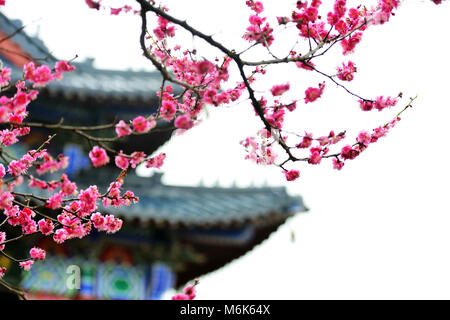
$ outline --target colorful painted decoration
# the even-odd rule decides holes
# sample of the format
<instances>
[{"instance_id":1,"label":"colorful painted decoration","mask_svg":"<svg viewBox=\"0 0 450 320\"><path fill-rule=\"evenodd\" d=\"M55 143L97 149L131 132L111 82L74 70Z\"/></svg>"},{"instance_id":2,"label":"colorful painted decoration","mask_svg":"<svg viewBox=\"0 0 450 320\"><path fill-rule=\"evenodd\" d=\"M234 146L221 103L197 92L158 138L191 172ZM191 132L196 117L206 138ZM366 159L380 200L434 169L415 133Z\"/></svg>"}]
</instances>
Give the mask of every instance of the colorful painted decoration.
<instances>
[{"instance_id":1,"label":"colorful painted decoration","mask_svg":"<svg viewBox=\"0 0 450 320\"><path fill-rule=\"evenodd\" d=\"M141 268L114 264L104 263L97 266L96 281L96 295L98 298L119 300L140 300L145 298L145 270Z\"/></svg>"},{"instance_id":2,"label":"colorful painted decoration","mask_svg":"<svg viewBox=\"0 0 450 320\"><path fill-rule=\"evenodd\" d=\"M111 263L104 263L76 258L65 258L49 256L44 261L36 262L31 270L24 273L21 285L31 296L44 295L82 299L99 299L132 300L160 299L166 290L174 287L174 273L165 264L157 263L150 267Z\"/></svg>"}]
</instances>

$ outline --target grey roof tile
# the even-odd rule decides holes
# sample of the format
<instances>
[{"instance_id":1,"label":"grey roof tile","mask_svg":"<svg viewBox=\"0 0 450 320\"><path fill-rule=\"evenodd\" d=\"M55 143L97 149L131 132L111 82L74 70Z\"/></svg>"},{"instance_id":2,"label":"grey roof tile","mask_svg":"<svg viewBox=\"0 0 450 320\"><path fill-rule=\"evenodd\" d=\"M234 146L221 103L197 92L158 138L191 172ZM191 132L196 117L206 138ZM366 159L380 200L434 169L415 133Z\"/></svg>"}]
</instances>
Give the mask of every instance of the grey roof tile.
<instances>
[{"instance_id":1,"label":"grey roof tile","mask_svg":"<svg viewBox=\"0 0 450 320\"><path fill-rule=\"evenodd\" d=\"M289 196L283 187L266 187L246 189L232 188L226 188L186 187L161 184L161 175L149 178L130 175L125 179L123 190L133 190L140 198L139 202L129 207L115 208L111 207L105 208L99 203L99 211L112 213L128 219L138 218L143 221L168 222L172 224L201 225L205 223L216 224L241 223L247 221L266 217L272 213L286 218L295 213L307 210L303 203L302 198ZM87 188L93 180L98 181L112 181L95 177L99 173L89 172L86 176L90 177L91 181L81 178L77 182L80 190ZM46 197L49 192L32 189L26 185L22 185L19 190L26 193L33 192ZM101 194L107 189L108 185L99 184Z\"/></svg>"},{"instance_id":2,"label":"grey roof tile","mask_svg":"<svg viewBox=\"0 0 450 320\"><path fill-rule=\"evenodd\" d=\"M224 188L186 187L166 185L162 184L159 176L149 178L134 176L130 176L125 179L124 189L132 189L140 198L139 204L132 205L133 209L123 208L107 209L107 211L121 215L126 218L139 218L145 220L162 220L176 223L197 225L207 222L213 224L239 222L261 218L275 213L282 216L287 217L295 213L307 210L303 203L302 198L289 196L283 187L266 187L246 189L232 188ZM144 188L142 186L147 184L149 186Z\"/></svg>"}]
</instances>

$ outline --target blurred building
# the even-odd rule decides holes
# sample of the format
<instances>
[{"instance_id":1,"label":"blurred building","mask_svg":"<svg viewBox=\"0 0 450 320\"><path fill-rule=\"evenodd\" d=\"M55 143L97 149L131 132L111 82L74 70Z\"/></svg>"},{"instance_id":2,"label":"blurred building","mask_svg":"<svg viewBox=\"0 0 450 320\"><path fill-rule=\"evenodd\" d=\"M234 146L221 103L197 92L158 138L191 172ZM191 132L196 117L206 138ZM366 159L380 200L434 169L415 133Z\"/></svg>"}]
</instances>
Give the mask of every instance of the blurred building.
<instances>
[{"instance_id":1,"label":"blurred building","mask_svg":"<svg viewBox=\"0 0 450 320\"><path fill-rule=\"evenodd\" d=\"M120 217L125 221L121 231L112 235L96 232L81 240L70 240L58 246L51 238L38 236L29 237L26 243L6 246L5 251L20 256L26 254L25 248L36 245L47 250L47 258L34 264L29 272L19 270L3 257L0 264L11 264L11 274L5 275L28 291L30 298L61 299L160 299L165 290L180 287L190 280L218 269L249 251L264 240L292 215L306 210L301 198L288 195L283 187L266 187L254 188L184 187L163 184L161 173L155 173L151 178L138 176L131 171L125 179L124 190L131 189L140 199L139 203L128 207L100 210ZM160 73L95 69L91 60L76 64L76 71L42 89L38 99L29 106L30 115L27 121L34 122L91 125L110 123L118 119L131 119L138 115L156 112L158 104L156 93L161 84ZM58 131L48 150L54 154L63 153L71 159L66 172L78 185L79 189L85 189L91 184L97 184L103 193L121 171L113 165L93 170L86 152L92 147L84 138L66 131ZM0 58L5 66L13 69L13 78L18 79L22 76L22 66L29 61L53 65L56 61L42 41L25 33L20 21L9 19L0 13ZM127 137L111 146L125 152L139 150L150 154L171 138L173 124L160 122L151 135ZM51 132L46 129L33 128L30 135L9 151L20 156L31 147L41 144ZM23 185L20 190L45 196L49 193ZM79 270L81 276L78 290L76 282L69 282ZM95 132L106 137L108 132Z\"/></svg>"}]
</instances>

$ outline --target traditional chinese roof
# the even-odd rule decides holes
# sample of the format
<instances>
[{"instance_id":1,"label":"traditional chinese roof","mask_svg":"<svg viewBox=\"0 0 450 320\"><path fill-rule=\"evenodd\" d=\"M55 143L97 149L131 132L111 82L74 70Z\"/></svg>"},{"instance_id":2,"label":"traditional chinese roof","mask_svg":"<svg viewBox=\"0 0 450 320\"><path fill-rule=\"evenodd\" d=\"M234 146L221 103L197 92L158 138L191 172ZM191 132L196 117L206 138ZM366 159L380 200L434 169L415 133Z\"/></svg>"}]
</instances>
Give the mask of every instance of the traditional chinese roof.
<instances>
[{"instance_id":1,"label":"traditional chinese roof","mask_svg":"<svg viewBox=\"0 0 450 320\"><path fill-rule=\"evenodd\" d=\"M100 209L123 218L126 222L133 221L140 225L145 224L161 229L172 229L176 238L192 247L195 252L203 257L203 262L184 262L184 268L176 271L176 287L181 286L188 281L216 270L245 254L264 241L283 224L286 220L294 215L308 210L301 196L290 196L284 187L212 187L196 186L192 187L171 185L164 184L161 180L162 173L155 173L150 177L141 177L130 173L124 180L123 190L131 189L140 198L139 202L128 207ZM88 178L97 181L113 181L117 172L111 170L107 176L107 171L94 170L86 175L80 176L77 181L79 186L85 188L90 184ZM100 185L100 193L105 191L108 185ZM122 236L118 232L117 237Z\"/></svg>"},{"instance_id":2,"label":"traditional chinese roof","mask_svg":"<svg viewBox=\"0 0 450 320\"><path fill-rule=\"evenodd\" d=\"M115 100L146 101L155 99L155 94L161 84L161 76L158 72L136 71L110 70L99 69L93 67L93 59L82 62L72 63L76 66L76 70L61 80L50 83L44 90L49 92L51 96L63 94L65 98L76 98L83 100L94 97L98 100L106 99ZM4 57L3 61L7 67L12 68L12 76L16 79L20 78L22 74L22 67L24 63L35 60L38 63L54 64L57 60L50 52L42 41L36 37L30 37L21 29L23 26L21 20L10 20L0 12L0 39L10 36L10 38L0 43L0 57Z\"/></svg>"},{"instance_id":3,"label":"traditional chinese roof","mask_svg":"<svg viewBox=\"0 0 450 320\"><path fill-rule=\"evenodd\" d=\"M31 103L29 107L30 115L27 120L31 122L57 123L64 118L64 124L75 125L93 125L111 123L118 119L129 120L139 115L148 115L157 111L158 103L158 98L156 94L160 87L162 78L159 72L113 70L98 69L93 66L93 59L82 62L73 63L76 67L75 71L65 74L62 80L52 82L42 89L38 100ZM22 66L30 61L52 65L58 60L51 53L44 43L38 38L27 35L20 20L10 20L0 12L0 58L5 66L12 69L12 80L19 80L22 76ZM173 130L171 123L164 121L159 121L156 129L146 136L140 136L126 137L114 143L113 147L128 153L139 150L150 154L170 138ZM54 143L50 148L63 145L65 141L56 141L63 137L59 134ZM43 137L48 135L45 129L35 128L34 133L42 132ZM76 141L81 139L73 134L70 140ZM59 153L63 150L52 150Z\"/></svg>"},{"instance_id":4,"label":"traditional chinese roof","mask_svg":"<svg viewBox=\"0 0 450 320\"><path fill-rule=\"evenodd\" d=\"M142 228L147 225L153 230L164 230L189 247L202 258L201 262L195 261L184 261L182 269L176 270L175 286L178 287L190 280L218 269L233 260L247 253L270 236L274 232L289 218L295 214L308 210L301 197L289 195L284 187L248 187L244 188L232 187L209 187L197 186L193 187L168 185L161 182L162 174L155 174L150 177L141 177L130 173L124 180L123 191L130 189L140 198L139 202L128 207L114 208L110 207L104 208L100 203L98 210L104 213L111 213L123 219L128 231L121 232L108 237L116 241L126 243L130 242L140 243L153 240L137 237L134 241L129 228ZM117 174L117 170L91 170L77 178L77 183L80 189L86 189L94 180L100 188L100 193L104 193ZM26 192L36 191L23 184L19 191ZM38 195L47 196L46 191L41 191ZM98 242L94 240L92 247Z\"/></svg>"}]
</instances>

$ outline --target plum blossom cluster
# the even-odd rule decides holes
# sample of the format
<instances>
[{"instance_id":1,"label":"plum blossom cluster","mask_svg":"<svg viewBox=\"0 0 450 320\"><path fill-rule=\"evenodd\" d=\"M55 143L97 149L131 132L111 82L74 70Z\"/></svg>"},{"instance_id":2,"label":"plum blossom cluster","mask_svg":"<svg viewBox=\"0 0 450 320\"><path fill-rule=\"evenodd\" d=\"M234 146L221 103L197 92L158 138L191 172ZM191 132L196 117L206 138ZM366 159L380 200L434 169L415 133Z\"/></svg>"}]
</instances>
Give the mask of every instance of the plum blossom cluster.
<instances>
[{"instance_id":1,"label":"plum blossom cluster","mask_svg":"<svg viewBox=\"0 0 450 320\"><path fill-rule=\"evenodd\" d=\"M346 0L335 0L331 11L322 11L323 1L317 0L310 1L297 1L296 6L289 16L278 16L277 21L281 28L292 23L299 31L298 35L307 41L310 51L302 55L291 49L288 58L277 58L268 50L270 59L264 60L261 64L272 64L292 62L299 68L309 71L316 71L358 98L360 109L364 111L376 110L380 111L396 106L402 94L395 98L381 95L374 100L361 97L348 89L337 81L348 82L353 81L358 69L353 61L341 62L336 69L337 73L333 76L319 70L317 64L313 62L314 58L321 55L321 51L325 52L336 43L340 43L343 56L351 54L362 40L364 33L368 27L384 23L390 20L401 1L391 0L379 0L376 6L370 7L366 6L348 7ZM300 135L284 129L284 120L287 110L292 111L296 109L298 100L288 103L282 103L283 94L292 90L292 83L286 83L273 85L270 91L274 101L270 108L267 96L263 96L258 100L258 106L263 112L256 112L265 125L265 131L269 135L245 138L241 143L246 149L246 158L261 164L273 164L281 167L287 181L294 181L301 175L298 169L287 170L284 165L289 162L303 161L313 165L319 165L325 158L332 159L335 168L341 169L345 160L354 158L367 148L367 144L358 143L349 150L347 145L337 155L329 150L332 146L345 139L345 132L336 135L332 130L328 136L313 138L312 133L308 133L292 147L286 142ZM304 100L305 104L313 103L323 96L326 83L325 81L316 86L309 86L305 91ZM263 11L263 5L253 1L246 1L247 5L258 15ZM282 147L287 155L287 159L276 163L274 159L280 159L277 144ZM294 155L294 150L300 151L304 148L310 152L304 156ZM372 142L381 137L374 133ZM389 129L392 125L380 128ZM384 130L378 129L377 133L384 132ZM258 40L253 42L258 45ZM251 102L255 107L255 101Z\"/></svg>"},{"instance_id":2,"label":"plum blossom cluster","mask_svg":"<svg viewBox=\"0 0 450 320\"><path fill-rule=\"evenodd\" d=\"M69 72L74 70L75 68L74 66L69 64L65 61L58 61L55 66L53 71L49 66L45 65L35 66L35 62L30 62L24 66L24 79L29 81L33 83L33 87L42 87L46 85L50 82L55 79L61 79L64 72Z\"/></svg>"},{"instance_id":3,"label":"plum blossom cluster","mask_svg":"<svg viewBox=\"0 0 450 320\"><path fill-rule=\"evenodd\" d=\"M54 158L44 147L49 144L54 136L50 136L38 149L25 152L23 156L16 158L7 153L3 148L19 142L20 138L29 134L31 130L24 121L28 114L27 106L38 97L40 88L44 87L52 81L61 79L64 73L73 71L75 67L64 61L58 61L53 68L45 65L36 65L32 62L25 64L23 68L23 78L11 86L11 69L1 68L1 87L16 88L16 93L0 96L0 123L7 128L0 130L0 147L2 147L2 160L0 164L0 211L5 217L4 222L20 230L22 236L39 233L51 237L57 244L73 238L82 238L91 233L93 228L108 233L116 233L121 227L123 221L111 215L105 215L99 212L98 203L102 203L104 208L111 207L129 206L139 200L132 191L121 192L123 175L113 182L105 193L101 195L97 186L93 185L83 190L79 190L76 184L63 172L57 180L46 180L40 177L47 173L58 173L68 166L69 158L61 154ZM43 249L35 247L30 249L30 258L16 259L4 254L7 257L18 263L25 270L29 270L35 261L45 259L46 254ZM103 148L96 146L88 153L95 167L109 163L109 157ZM32 189L47 190L47 197L21 193L15 188L26 181ZM134 168L145 159L146 155L136 151L127 162ZM7 242L17 239L9 240L7 232L0 232L0 254L8 249ZM133 127L136 132L146 131L138 118ZM41 212L41 208L48 208L54 215L50 216ZM163 160L159 156L157 166L162 166ZM4 275L6 269L2 267L0 277ZM119 124L116 129L120 132Z\"/></svg>"},{"instance_id":4,"label":"plum blossom cluster","mask_svg":"<svg viewBox=\"0 0 450 320\"><path fill-rule=\"evenodd\" d=\"M355 65L352 61L349 61L347 64L343 63L342 62L342 67L337 67L337 76L340 80L349 82L353 80L354 78L354 73L356 73L357 69Z\"/></svg>"},{"instance_id":5,"label":"plum blossom cluster","mask_svg":"<svg viewBox=\"0 0 450 320\"><path fill-rule=\"evenodd\" d=\"M46 251L42 249L37 247L33 247L29 252L31 258L19 262L20 267L22 267L25 271L29 271L36 260L44 260L46 256Z\"/></svg>"},{"instance_id":6,"label":"plum blossom cluster","mask_svg":"<svg viewBox=\"0 0 450 320\"><path fill-rule=\"evenodd\" d=\"M64 173L60 181L52 184L52 188L57 188L61 190L54 194L47 200L46 207L60 212L55 219L44 216L39 220L36 219L42 216L39 211L35 211L25 204L16 199L14 192L2 192L0 195L0 206L7 218L7 222L13 226L21 226L23 234L31 234L39 232L46 236L53 235L53 240L58 243L74 238L81 238L89 234L92 229L92 225L100 231L105 231L110 234L116 232L122 227L122 221L111 215L104 216L97 212L99 199L103 199L103 205L105 208L110 205L118 207L124 205L128 206L138 201L138 199L130 190L120 195L120 189L122 182L117 181L112 183L107 193L103 197L99 192L96 186L91 186L85 190L81 190L77 199L69 199L65 200L64 198L77 194L77 187L75 183L70 181ZM42 252L33 249L32 258L37 256L36 252ZM30 261L23 265L28 269L31 267ZM45 255L40 254L39 257L45 257ZM38 187L44 188L40 183Z\"/></svg>"},{"instance_id":7,"label":"plum blossom cluster","mask_svg":"<svg viewBox=\"0 0 450 320\"><path fill-rule=\"evenodd\" d=\"M386 108L390 108L395 106L397 104L398 100L397 98L378 96L375 101L371 100L359 100L361 110L366 111L370 111L374 109L381 111Z\"/></svg>"},{"instance_id":8,"label":"plum blossom cluster","mask_svg":"<svg viewBox=\"0 0 450 320\"><path fill-rule=\"evenodd\" d=\"M293 169L291 170L286 170L284 173L287 181L293 181L300 177L300 171L298 170Z\"/></svg>"},{"instance_id":9,"label":"plum blossom cluster","mask_svg":"<svg viewBox=\"0 0 450 320\"><path fill-rule=\"evenodd\" d=\"M229 79L229 67L232 62L243 62L219 47L227 56L210 60L203 58L199 59L196 50L182 50L179 45L171 46L169 40L176 37L176 25L186 28L169 15L166 7L154 7L154 3L138 1L142 7L156 14L156 26L146 33L146 40L151 40L151 45L142 48L144 53L158 69L170 72L170 76L163 74L165 79L158 94L160 102L157 114L139 116L128 122L121 120L116 125L117 138L133 134L143 134L152 131L159 119L174 123L174 127L180 130L190 130L198 121L197 116L206 105L220 106L236 101L246 91L252 94L251 84L255 81L255 74L265 74L264 68L257 64L253 72L231 88L226 89L222 87ZM309 42L310 52L302 55L291 50L288 62L294 62L297 67L310 71L317 70L317 66L313 61L315 52L320 53L320 49L340 43L345 55L351 54L362 39L363 32L370 26L380 24L380 15L387 21L398 6L399 1L379 0L377 6L370 8L361 6L348 8L346 0L335 0L331 11L323 13L322 0L297 1L294 9L289 16L277 17L279 25L293 24L299 31L299 36ZM311 146L307 158L295 157L290 154L286 141L290 136L283 131L286 113L296 111L298 99L283 103L283 95L292 89L292 83L274 84L270 90L272 102L269 107L269 98L265 96L251 100L254 109L265 125L264 129L259 131L256 137L249 137L241 142L247 152L246 158L254 161L259 164L273 164L279 158L274 146L278 143L288 152L290 161L307 159L308 163L315 165L320 164L323 158L327 156L330 147L323 143L318 146ZM245 4L253 11L249 18L250 25L244 33L244 39L267 48L276 40L267 16L263 18L264 6L262 2L249 0ZM147 167L159 168L162 157L153 157L143 154L125 154L121 151L115 154L115 163L121 170L145 162ZM381 109L394 106L398 100L381 96L375 100L360 98L359 103L362 110ZM353 81L357 69L354 62L348 61L337 68L336 78L344 82ZM323 96L326 85L325 81L315 86L307 86L303 99L305 104L313 103ZM96 145L90 153L94 166L102 166L109 162L108 150ZM185 88L181 94L176 94L171 86L164 86L166 80ZM311 46L311 40L317 44L317 49ZM215 46L211 39L203 38ZM337 135L339 141L344 136Z\"/></svg>"},{"instance_id":10,"label":"plum blossom cluster","mask_svg":"<svg viewBox=\"0 0 450 320\"><path fill-rule=\"evenodd\" d=\"M156 36L158 40L162 40L166 37L173 37L175 34L175 28L173 25L169 25L169 21L161 17L158 17L158 26L153 31Z\"/></svg>"},{"instance_id":11,"label":"plum blossom cluster","mask_svg":"<svg viewBox=\"0 0 450 320\"><path fill-rule=\"evenodd\" d=\"M388 22L400 4L399 0L374 0L376 5L350 6L346 0L334 0L330 10L321 0L297 1L288 15L275 17L281 30L291 26L296 28L298 37L292 49L282 59L275 56L269 49L278 39L269 16L265 16L263 1L246 0L245 4L251 11L248 20L250 24L245 30L243 38L252 45L241 52L246 52L256 45L266 49L269 58L258 61L247 61L234 50L229 50L223 45L177 18L170 16L168 7L156 5L153 1L136 0L141 6L141 17L150 12L156 16L153 21L156 25L147 29L143 34L148 41L140 44L144 54L160 71L164 79L157 95L160 99L157 114L139 116L128 122L121 120L116 125L117 137L151 132L159 120L170 121L177 130L189 130L198 123L198 115L208 104L217 107L239 100L246 93L256 114L265 126L253 136L240 141L246 152L245 158L263 165L277 165L282 168L287 180L292 181L300 177L299 170L287 170L284 165L290 162L303 161L312 165L320 165L324 158L343 161L357 152L343 149L344 158L331 151L337 143L345 139L345 132L335 134L332 130L327 136L313 137L313 133L307 133L298 141L299 135L285 129L285 119L288 113L299 110L298 103L313 104L324 95L328 80L358 98L356 102L362 111L382 110L396 106L401 96L395 97L380 95L374 100L362 97L346 88L343 83L353 81L358 70L354 61L339 62L334 74L320 71L316 58L323 55L335 44L340 44L343 57L351 54L362 41L365 31L370 27ZM281 63L292 63L300 69L316 72L325 77L325 81L298 89L299 84L287 81L270 86L270 95L255 96L254 84L258 75L265 75L266 68ZM222 52L225 56L209 59L199 55L196 50L182 50L180 45L174 43L179 29L185 29ZM121 151L115 154L115 165L124 170L144 162L147 167L160 168L165 156L161 154L153 157L143 154L125 154ZM109 162L108 150L95 146L91 153L98 155L92 158L94 165L104 165ZM242 81L231 87L224 87L229 79L229 68L233 62L240 70ZM285 101L288 91L290 96L303 91L305 96ZM304 44L307 49L302 48L303 55L297 52L296 45ZM171 82L182 88L181 92L173 89L167 82ZM280 147L286 153L287 159L283 161L279 153ZM255 67L248 74L244 67ZM89 6L99 9L96 4ZM303 156L296 154L306 152Z\"/></svg>"},{"instance_id":12,"label":"plum blossom cluster","mask_svg":"<svg viewBox=\"0 0 450 320\"><path fill-rule=\"evenodd\" d=\"M372 130L372 134L364 130L359 133L356 139L356 143L352 145L345 145L341 150L340 154L336 155L332 158L333 166L334 169L341 170L344 165L344 162L348 160L352 160L359 156L362 152L368 148L369 144L374 143L379 139L387 134L391 128L392 128L402 119L399 117L397 117L391 121L387 124L383 126L380 126Z\"/></svg>"},{"instance_id":13,"label":"plum blossom cluster","mask_svg":"<svg viewBox=\"0 0 450 320\"><path fill-rule=\"evenodd\" d=\"M60 207L63 201L64 197L67 197L78 194L77 186L75 182L70 181L66 174L62 173L60 181L44 181L37 179L30 179L29 187L36 187L45 190L54 190L60 188L61 190L53 194L47 201L46 207L54 210Z\"/></svg>"},{"instance_id":14,"label":"plum blossom cluster","mask_svg":"<svg viewBox=\"0 0 450 320\"><path fill-rule=\"evenodd\" d=\"M175 36L176 29L168 20L158 16L157 21L157 27L147 34L147 40L152 40L152 46L144 48L147 54L153 59L154 63L170 72L171 81L186 86L186 90L181 93L175 91L171 85L164 86L164 82L157 94L159 99L158 112L148 115L140 115L129 121L121 120L115 125L116 139L131 135L148 134L157 126L158 121L170 122L179 133L189 130L199 123L198 115L207 105L218 106L225 105L238 100L245 89L244 83L238 83L233 87L224 89L223 84L229 80L229 66L232 60L228 57L218 58L211 60L197 57L195 50L188 50L180 51L179 46L170 47L167 40ZM122 150L115 153L114 162L120 169L125 169L130 166L134 168L141 163L145 163L146 167L160 168L166 155L153 156L142 153L125 154ZM94 146L90 154L93 165L99 167L109 163L108 153L112 152L101 146ZM166 8L161 9L166 12Z\"/></svg>"},{"instance_id":15,"label":"plum blossom cluster","mask_svg":"<svg viewBox=\"0 0 450 320\"><path fill-rule=\"evenodd\" d=\"M119 207L124 206L129 206L134 203L138 203L139 199L132 191L128 190L122 196L120 189L123 183L121 180L116 180L109 185L108 191L106 195L102 201L104 207L106 208L109 206Z\"/></svg>"},{"instance_id":16,"label":"plum blossom cluster","mask_svg":"<svg viewBox=\"0 0 450 320\"><path fill-rule=\"evenodd\" d=\"M122 225L122 220L116 218L112 215L108 215L104 216L99 213L94 213L91 217L91 219L95 228L96 228L100 231L105 231L108 233L114 233L118 231L121 227Z\"/></svg>"},{"instance_id":17,"label":"plum blossom cluster","mask_svg":"<svg viewBox=\"0 0 450 320\"><path fill-rule=\"evenodd\" d=\"M315 101L322 96L325 87L325 83L321 83L317 86L319 87L309 87L305 92L305 103L310 103Z\"/></svg>"},{"instance_id":18,"label":"plum blossom cluster","mask_svg":"<svg viewBox=\"0 0 450 320\"><path fill-rule=\"evenodd\" d=\"M11 161L8 166L8 173L12 175L14 177L16 177L23 174L27 172L28 169L32 166L35 161L41 158L43 158L46 153L45 149L38 152L32 151L30 151L20 158L21 159Z\"/></svg>"},{"instance_id":19,"label":"plum blossom cluster","mask_svg":"<svg viewBox=\"0 0 450 320\"><path fill-rule=\"evenodd\" d=\"M240 142L245 149L247 153L245 158L253 161L257 164L266 165L270 165L275 163L277 156L273 151L272 144L274 143L270 139L268 132L263 128L259 133L258 137L249 137L245 139Z\"/></svg>"},{"instance_id":20,"label":"plum blossom cluster","mask_svg":"<svg viewBox=\"0 0 450 320\"><path fill-rule=\"evenodd\" d=\"M331 132L326 136L321 136L317 138L313 137L312 133L305 132L305 134L300 142L296 146L297 149L309 149L309 157L302 159L310 164L315 165L319 165L324 157L328 155L330 150L330 146L338 143L345 138L345 132L341 132L337 134L333 131L329 131ZM300 174L299 170L292 169L290 170L284 169L284 173L287 181L293 181L299 178Z\"/></svg>"},{"instance_id":21,"label":"plum blossom cluster","mask_svg":"<svg viewBox=\"0 0 450 320\"><path fill-rule=\"evenodd\" d=\"M322 136L314 139L311 133L305 133L300 143L295 147L299 149L309 149L310 154L308 158L299 159L314 165L320 164L324 158L332 158L333 169L341 170L347 160L352 160L359 156L363 151L367 149L369 145L376 142L387 134L401 119L398 115L392 120L386 124L373 129L371 133L365 130L360 131L356 138L356 142L352 145L347 144L340 149L340 152L332 154L330 152L330 146L337 144L345 138L345 132L343 132L336 134L332 130L328 136ZM295 169L288 170L284 168L283 172L287 181L293 181L300 177L300 171ZM409 104L402 112L410 106Z\"/></svg>"},{"instance_id":22,"label":"plum blossom cluster","mask_svg":"<svg viewBox=\"0 0 450 320\"><path fill-rule=\"evenodd\" d=\"M110 159L109 158L106 151L102 148L98 146L94 146L92 150L89 153L89 157L91 160L94 167L100 167L108 163Z\"/></svg>"},{"instance_id":23,"label":"plum blossom cluster","mask_svg":"<svg viewBox=\"0 0 450 320\"><path fill-rule=\"evenodd\" d=\"M49 153L45 152L44 152L41 163L36 163L35 167L37 174L42 175L48 172L52 173L60 171L64 169L68 166L69 162L69 158L63 155L64 154L59 154L56 159L52 157Z\"/></svg>"},{"instance_id":24,"label":"plum blossom cluster","mask_svg":"<svg viewBox=\"0 0 450 320\"><path fill-rule=\"evenodd\" d=\"M53 69L46 65L37 66L32 62L25 64L23 68L23 80L19 81L15 84L17 92L11 97L4 95L0 96L0 123L10 123L11 127L0 131L0 143L4 146L9 146L18 142L18 137L26 135L30 132L30 128L22 125L24 118L28 115L27 108L28 104L37 98L39 91L35 89L27 88L26 82L31 83L33 88L43 87L53 80L60 80L65 72L69 72L74 70L74 66L70 65L65 61L58 61ZM2 75L0 80L3 86L8 86L10 79L11 69L7 68L2 68L1 73ZM21 159L21 161L15 164L19 166L11 170L18 169L19 171L26 169L26 162L31 159ZM20 166L24 166L22 170Z\"/></svg>"},{"instance_id":25,"label":"plum blossom cluster","mask_svg":"<svg viewBox=\"0 0 450 320\"><path fill-rule=\"evenodd\" d=\"M243 36L244 39L250 42L255 42L260 44L266 47L270 46L273 42L274 38L273 33L273 29L267 21L266 23L267 17L260 17L259 14L263 12L264 9L263 4L259 1L255 1L246 1L247 6L248 6L257 14L251 15L249 19L250 25L246 30L245 34Z\"/></svg>"},{"instance_id":26,"label":"plum blossom cluster","mask_svg":"<svg viewBox=\"0 0 450 320\"><path fill-rule=\"evenodd\" d=\"M166 153L161 153L156 155L152 157L141 151L136 151L130 154L131 155L124 154L121 149L114 158L114 162L117 167L123 170L125 170L130 167L134 169L140 164L144 164L148 168L153 168L160 169L163 164L166 157ZM110 159L107 152L104 148L98 146L94 146L92 150L89 152L89 156L94 167L100 167L105 165L109 163Z\"/></svg>"},{"instance_id":27,"label":"plum blossom cluster","mask_svg":"<svg viewBox=\"0 0 450 320\"><path fill-rule=\"evenodd\" d=\"M369 9L365 6L360 6L351 8L347 8L347 0L334 0L333 11L330 11L325 14L321 14L321 6L324 1L318 0L312 0L311 2L305 1L297 1L295 10L293 10L290 16L286 16L276 17L279 25L294 24L299 31L299 36L306 39L313 39L317 41L333 41L333 39L339 39L343 50L343 54L346 55L353 52L356 46L361 42L363 33L370 25L382 24L388 21L393 14L394 10L398 7L400 1L394 0L379 0L377 6ZM326 16L326 22L321 17Z\"/></svg>"}]
</instances>

